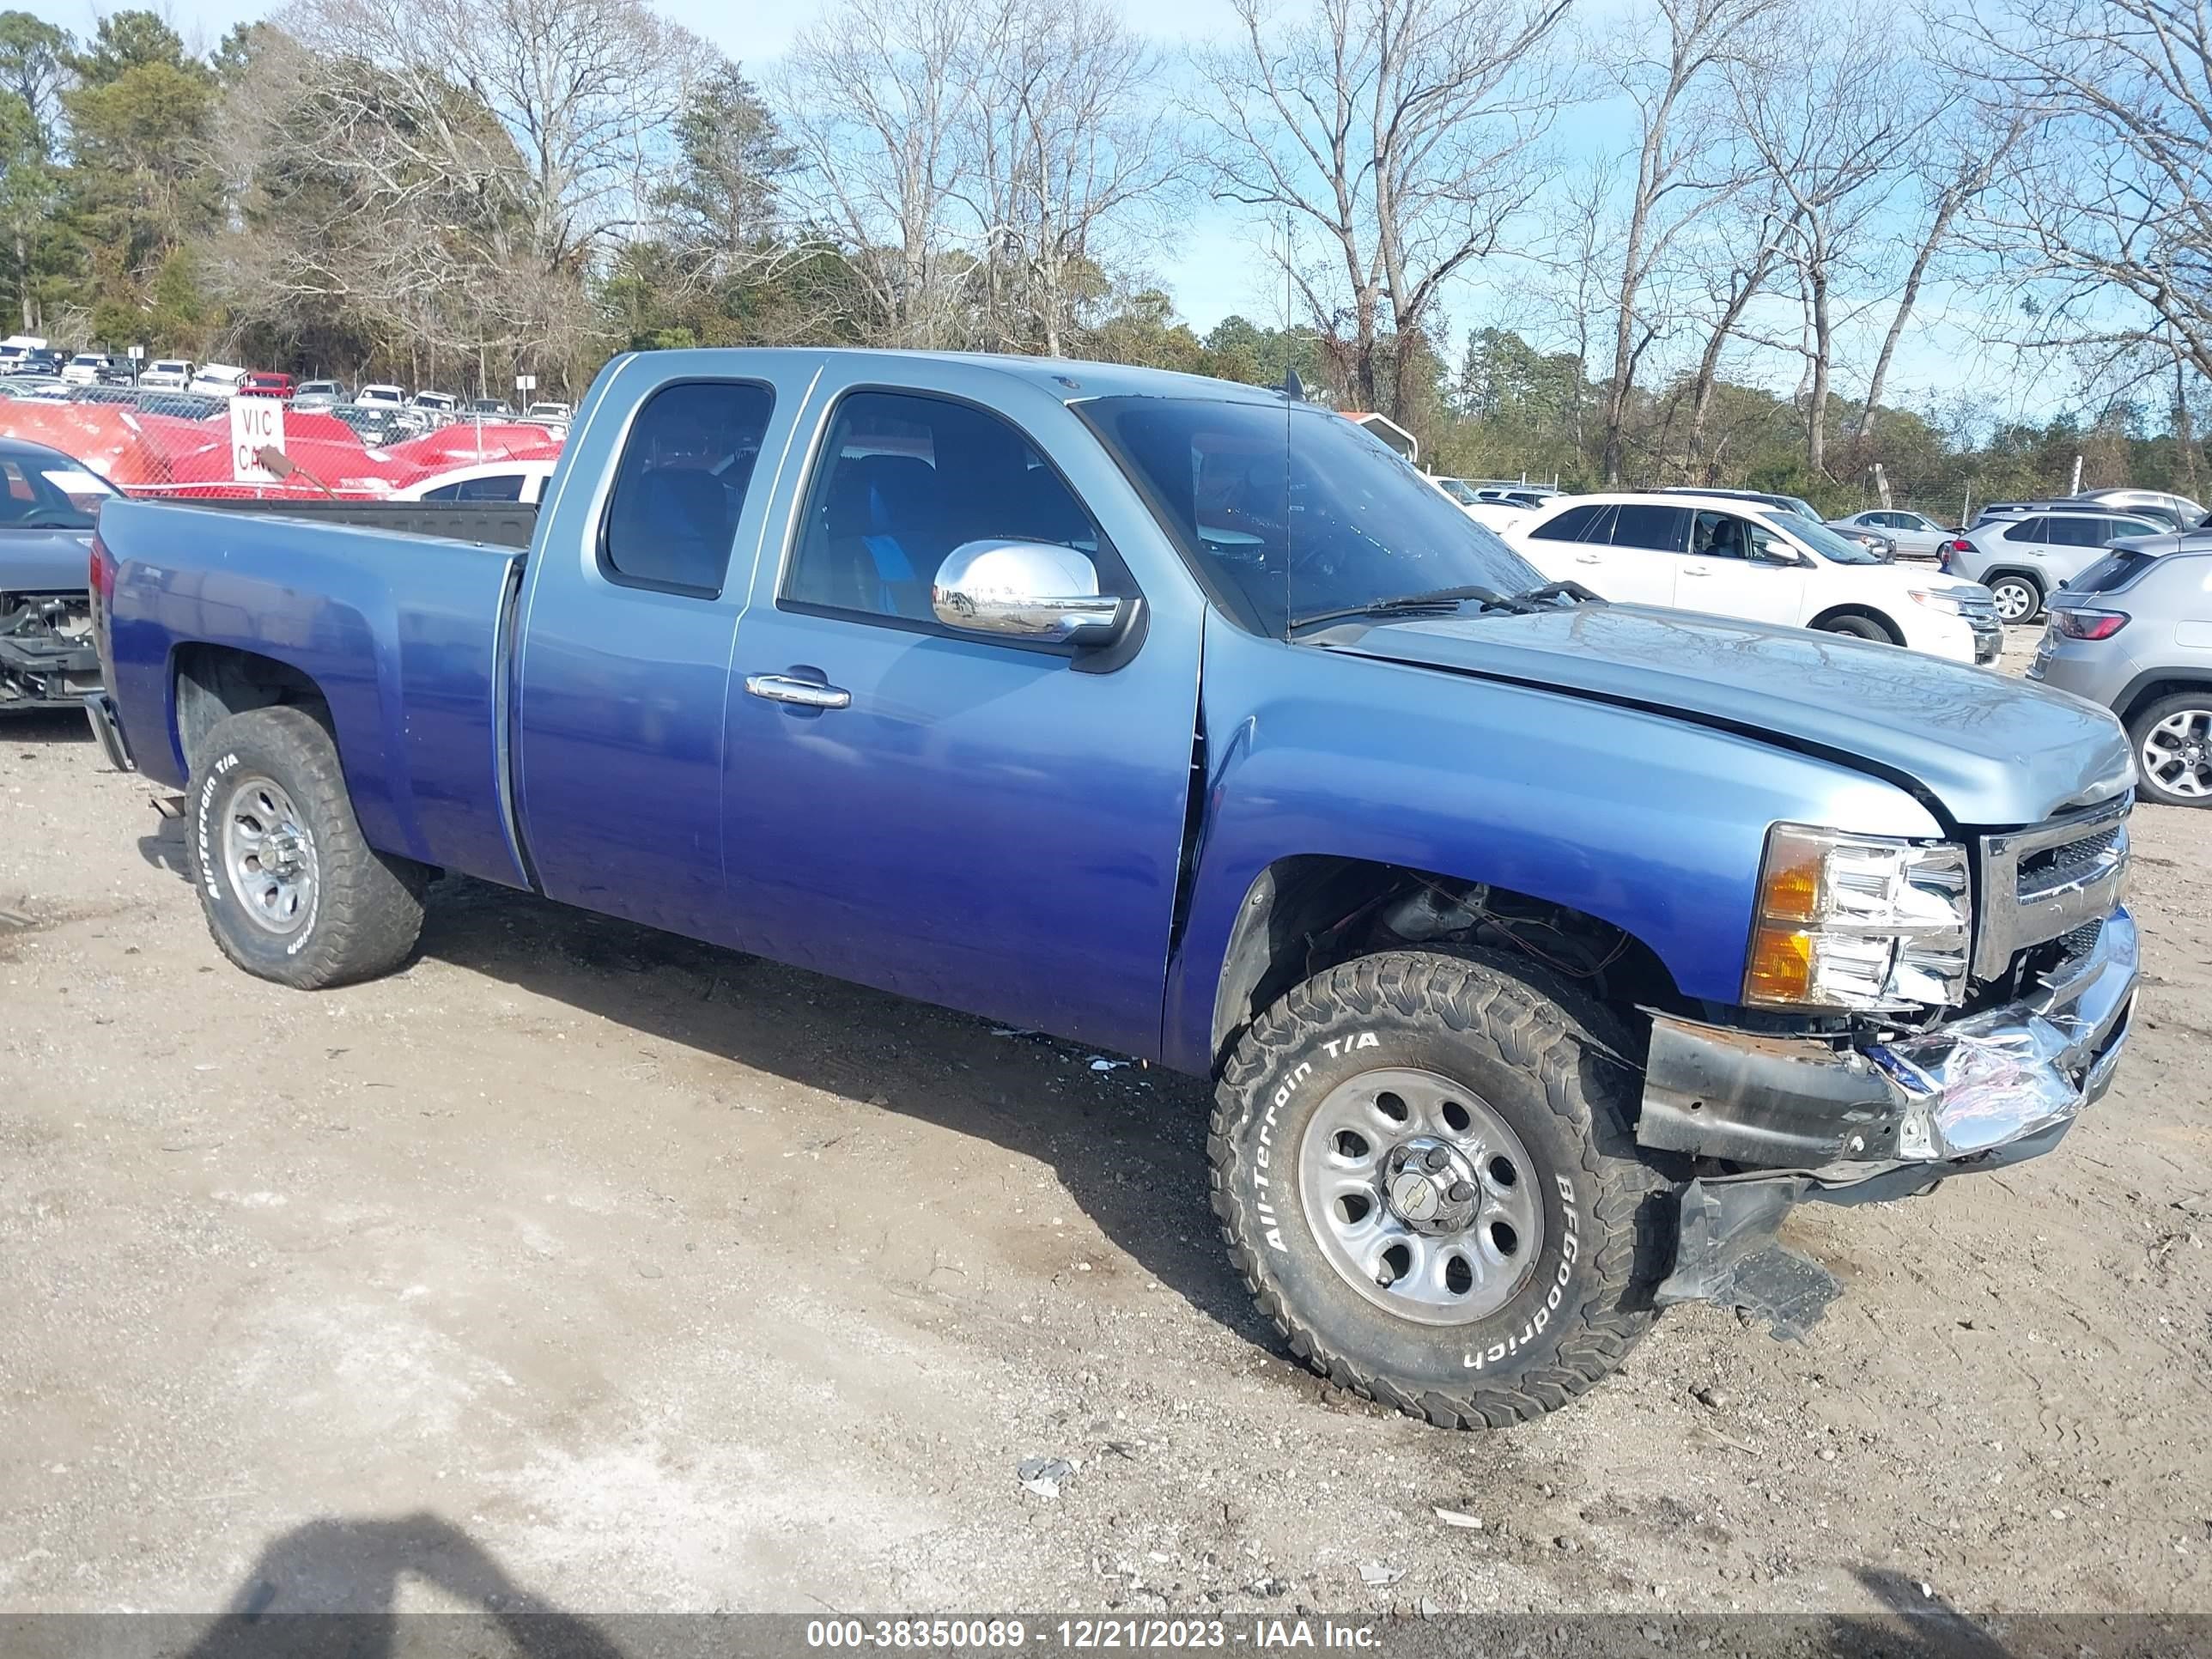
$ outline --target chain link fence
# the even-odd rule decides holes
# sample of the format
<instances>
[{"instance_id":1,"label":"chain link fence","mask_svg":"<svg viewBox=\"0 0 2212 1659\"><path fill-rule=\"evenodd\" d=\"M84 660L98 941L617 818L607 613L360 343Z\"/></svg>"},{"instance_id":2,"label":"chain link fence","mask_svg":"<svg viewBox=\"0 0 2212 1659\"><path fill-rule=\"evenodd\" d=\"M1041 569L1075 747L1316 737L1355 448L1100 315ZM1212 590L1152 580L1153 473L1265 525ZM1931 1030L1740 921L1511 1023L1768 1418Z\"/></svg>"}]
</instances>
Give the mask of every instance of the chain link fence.
<instances>
[{"instance_id":1,"label":"chain link fence","mask_svg":"<svg viewBox=\"0 0 2212 1659\"><path fill-rule=\"evenodd\" d=\"M429 408L395 400L367 402L242 392L226 396L182 389L61 382L13 375L0 377L0 436L56 449L129 495L181 499L222 497L375 500L535 500L568 434L565 411L522 417L511 410Z\"/></svg>"}]
</instances>

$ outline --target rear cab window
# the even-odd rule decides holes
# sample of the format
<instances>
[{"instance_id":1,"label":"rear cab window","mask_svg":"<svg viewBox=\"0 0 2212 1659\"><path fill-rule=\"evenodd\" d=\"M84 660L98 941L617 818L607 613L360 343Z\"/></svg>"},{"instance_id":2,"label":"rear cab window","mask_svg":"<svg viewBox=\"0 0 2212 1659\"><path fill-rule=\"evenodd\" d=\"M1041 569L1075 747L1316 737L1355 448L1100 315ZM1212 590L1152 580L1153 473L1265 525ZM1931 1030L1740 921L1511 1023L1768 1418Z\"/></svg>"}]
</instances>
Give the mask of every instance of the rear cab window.
<instances>
[{"instance_id":1,"label":"rear cab window","mask_svg":"<svg viewBox=\"0 0 2212 1659\"><path fill-rule=\"evenodd\" d=\"M610 581L703 599L718 598L726 581L735 532L774 406L772 390L755 381L680 381L656 389L642 404L625 439L599 532L598 556L601 572Z\"/></svg>"}]
</instances>

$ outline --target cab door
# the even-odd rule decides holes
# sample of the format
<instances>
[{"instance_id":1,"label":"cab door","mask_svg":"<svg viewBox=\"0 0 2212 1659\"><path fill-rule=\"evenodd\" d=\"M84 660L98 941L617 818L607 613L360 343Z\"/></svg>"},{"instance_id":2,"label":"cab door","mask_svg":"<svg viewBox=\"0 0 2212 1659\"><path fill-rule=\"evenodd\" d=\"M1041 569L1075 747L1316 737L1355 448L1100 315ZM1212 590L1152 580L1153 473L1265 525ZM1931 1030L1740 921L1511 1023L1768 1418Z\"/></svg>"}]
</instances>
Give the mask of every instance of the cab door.
<instances>
[{"instance_id":1,"label":"cab door","mask_svg":"<svg viewBox=\"0 0 2212 1659\"><path fill-rule=\"evenodd\" d=\"M1190 797L1203 599L1155 520L1074 413L1036 386L977 365L906 361L895 386L825 383L808 412L799 447L811 453L778 492L776 544L764 550L738 638L726 718L723 858L745 949L839 977L1139 1055L1157 1054L1184 821ZM953 548L992 538L1048 544L1090 565L1100 592L1146 603L1145 632L1108 654L957 632L934 617L931 581Z\"/></svg>"},{"instance_id":2,"label":"cab door","mask_svg":"<svg viewBox=\"0 0 2212 1659\"><path fill-rule=\"evenodd\" d=\"M1608 583L1611 528L1617 508L1611 503L1577 502L1523 530L1515 530L1508 539L1547 580L1575 580L1609 600L1626 597L1613 592Z\"/></svg>"},{"instance_id":3,"label":"cab door","mask_svg":"<svg viewBox=\"0 0 2212 1659\"><path fill-rule=\"evenodd\" d=\"M1750 516L1720 508L1698 507L1691 514L1688 550L1678 559L1674 603L1680 607L1719 616L1793 625L1805 620L1807 588L1806 556L1768 526ZM1784 558L1759 557L1771 550Z\"/></svg>"},{"instance_id":4,"label":"cab door","mask_svg":"<svg viewBox=\"0 0 2212 1659\"><path fill-rule=\"evenodd\" d=\"M722 872L723 720L732 649L775 468L820 359L809 353L659 353L629 358L607 376L576 429L533 545L519 624L512 726L517 810L538 887L564 902L714 942L737 943Z\"/></svg>"},{"instance_id":5,"label":"cab door","mask_svg":"<svg viewBox=\"0 0 2212 1659\"><path fill-rule=\"evenodd\" d=\"M1638 501L1620 503L1613 514L1604 562L1604 595L1613 601L1669 606L1677 604L1678 569L1686 550L1691 514L1688 507L1662 502Z\"/></svg>"}]
</instances>

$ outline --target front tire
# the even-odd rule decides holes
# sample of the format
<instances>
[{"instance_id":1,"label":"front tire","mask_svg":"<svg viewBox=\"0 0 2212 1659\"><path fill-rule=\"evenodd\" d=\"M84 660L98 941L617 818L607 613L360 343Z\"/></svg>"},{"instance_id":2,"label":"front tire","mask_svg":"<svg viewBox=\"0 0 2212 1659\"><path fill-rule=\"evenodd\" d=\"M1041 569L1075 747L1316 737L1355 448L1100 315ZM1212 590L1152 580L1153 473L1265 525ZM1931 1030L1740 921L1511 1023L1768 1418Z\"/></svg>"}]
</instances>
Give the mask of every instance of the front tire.
<instances>
[{"instance_id":1,"label":"front tire","mask_svg":"<svg viewBox=\"0 0 2212 1659\"><path fill-rule=\"evenodd\" d=\"M1445 1427L1505 1426L1562 1407L1616 1369L1653 1322L1650 1291L1668 1269L1668 1182L1639 1158L1632 1140L1633 1084L1603 1013L1523 962L1504 955L1400 951L1364 957L1327 971L1287 994L1238 1042L1221 1082L1209 1140L1213 1203L1233 1258L1258 1304L1299 1358L1342 1387Z\"/></svg>"},{"instance_id":2,"label":"front tire","mask_svg":"<svg viewBox=\"0 0 2212 1659\"><path fill-rule=\"evenodd\" d=\"M2162 805L2201 808L2212 806L2212 692L2191 691L2161 698L2140 710L2126 725L2136 759L2142 795Z\"/></svg>"},{"instance_id":3,"label":"front tire","mask_svg":"<svg viewBox=\"0 0 2212 1659\"><path fill-rule=\"evenodd\" d=\"M404 963L419 937L428 870L409 860L386 856L367 845L353 811L335 745L323 726L303 708L284 705L228 716L210 731L193 757L186 863L211 934L226 957L252 974L298 989L322 988L381 975Z\"/></svg>"},{"instance_id":4,"label":"front tire","mask_svg":"<svg viewBox=\"0 0 2212 1659\"><path fill-rule=\"evenodd\" d=\"M1845 615L1829 618L1820 623L1818 630L1887 644L1894 644L1898 642L1882 624L1869 617L1853 615Z\"/></svg>"}]
</instances>

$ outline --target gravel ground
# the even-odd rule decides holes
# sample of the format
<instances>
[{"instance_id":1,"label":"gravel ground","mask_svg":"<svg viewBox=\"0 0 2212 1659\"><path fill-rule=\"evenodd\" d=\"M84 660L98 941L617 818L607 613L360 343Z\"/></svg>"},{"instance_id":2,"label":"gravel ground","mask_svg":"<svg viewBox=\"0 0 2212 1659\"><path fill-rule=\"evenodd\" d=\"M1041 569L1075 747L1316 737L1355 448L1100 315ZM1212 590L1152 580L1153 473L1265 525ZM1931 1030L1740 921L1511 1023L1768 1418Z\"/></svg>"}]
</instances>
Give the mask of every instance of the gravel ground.
<instances>
[{"instance_id":1,"label":"gravel ground","mask_svg":"<svg viewBox=\"0 0 2212 1659\"><path fill-rule=\"evenodd\" d=\"M1202 1088L1134 1066L1095 1071L1085 1052L468 883L440 887L420 962L390 981L315 996L281 992L219 961L143 781L104 772L76 720L17 718L1 727L0 969L0 1610L433 1607L527 1595L568 1609L1875 1610L1923 1601L1980 1611L2212 1608L2212 1252L2210 814L2139 811L2135 895L2148 955L2144 1014L2117 1088L2053 1157L1901 1205L1801 1213L1792 1234L1845 1279L1846 1295L1804 1345L1784 1345L1705 1307L1670 1313L1620 1376L1577 1407L1509 1433L1451 1435L1333 1392L1279 1352L1232 1281L1203 1203ZM1054 1498L1024 1489L1016 1465L1044 1455L1076 1466Z\"/></svg>"}]
</instances>

